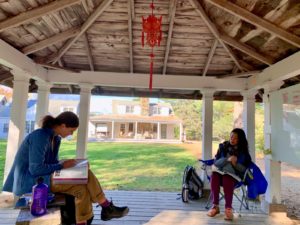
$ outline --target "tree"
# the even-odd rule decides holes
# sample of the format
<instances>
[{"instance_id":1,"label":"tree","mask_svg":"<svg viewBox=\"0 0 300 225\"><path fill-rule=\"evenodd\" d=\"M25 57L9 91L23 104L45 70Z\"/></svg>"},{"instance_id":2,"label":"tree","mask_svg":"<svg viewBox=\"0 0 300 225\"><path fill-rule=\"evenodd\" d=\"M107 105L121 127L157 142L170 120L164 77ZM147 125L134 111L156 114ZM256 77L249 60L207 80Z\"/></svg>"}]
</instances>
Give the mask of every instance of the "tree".
<instances>
[{"instance_id":1,"label":"tree","mask_svg":"<svg viewBox=\"0 0 300 225\"><path fill-rule=\"evenodd\" d=\"M164 101L170 103L176 116L183 120L183 125L186 135L187 140L200 140L202 131L201 130L201 117L202 105L201 101L197 100L193 100L175 99L177 100L171 99L164 99Z\"/></svg>"},{"instance_id":2,"label":"tree","mask_svg":"<svg viewBox=\"0 0 300 225\"><path fill-rule=\"evenodd\" d=\"M233 126L233 102L218 101L214 101L213 108L213 137L220 142L229 138L230 131L232 130Z\"/></svg>"}]
</instances>

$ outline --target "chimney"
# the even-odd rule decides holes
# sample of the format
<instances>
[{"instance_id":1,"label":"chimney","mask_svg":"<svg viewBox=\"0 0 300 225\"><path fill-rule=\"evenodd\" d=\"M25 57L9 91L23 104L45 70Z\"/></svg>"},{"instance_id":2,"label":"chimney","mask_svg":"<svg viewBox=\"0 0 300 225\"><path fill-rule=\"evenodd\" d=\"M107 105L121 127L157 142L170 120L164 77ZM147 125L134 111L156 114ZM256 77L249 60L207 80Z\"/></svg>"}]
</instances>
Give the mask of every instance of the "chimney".
<instances>
[{"instance_id":1,"label":"chimney","mask_svg":"<svg viewBox=\"0 0 300 225\"><path fill-rule=\"evenodd\" d=\"M141 115L145 116L149 116L149 98L140 98L141 111Z\"/></svg>"}]
</instances>

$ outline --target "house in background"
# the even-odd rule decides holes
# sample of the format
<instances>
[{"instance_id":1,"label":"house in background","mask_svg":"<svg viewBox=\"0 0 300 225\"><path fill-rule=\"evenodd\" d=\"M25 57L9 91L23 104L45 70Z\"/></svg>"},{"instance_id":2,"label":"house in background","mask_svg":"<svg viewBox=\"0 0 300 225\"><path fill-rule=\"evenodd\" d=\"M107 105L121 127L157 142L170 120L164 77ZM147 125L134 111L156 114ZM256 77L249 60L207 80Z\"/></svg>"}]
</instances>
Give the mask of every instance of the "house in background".
<instances>
[{"instance_id":1,"label":"house in background","mask_svg":"<svg viewBox=\"0 0 300 225\"><path fill-rule=\"evenodd\" d=\"M149 98L141 98L140 101L129 101L113 100L112 105L112 114L100 115L90 117L90 125L89 131L94 130L92 136L97 139L130 140L146 140L144 139L159 141L181 141L182 127L182 121L174 115L171 105L167 103L149 103Z\"/></svg>"},{"instance_id":2,"label":"house in background","mask_svg":"<svg viewBox=\"0 0 300 225\"><path fill-rule=\"evenodd\" d=\"M60 113L66 111L71 111L75 113L78 113L79 96L71 95L51 95L49 101L49 114L55 116L56 116ZM34 96L30 96L30 100L28 101L27 108L26 117L25 136L34 130L35 123L36 105L37 101ZM10 117L10 112L11 104L8 104L0 108L0 139L6 139L8 134L9 121ZM42 119L41 117L40 120Z\"/></svg>"},{"instance_id":3,"label":"house in background","mask_svg":"<svg viewBox=\"0 0 300 225\"><path fill-rule=\"evenodd\" d=\"M1 107L0 112L0 139L6 139L8 135L9 122L10 118L10 114L11 104L8 105L4 107ZM35 120L36 105L37 101L33 99L32 99L28 101L27 105L26 122L25 131L25 135L26 135L34 130Z\"/></svg>"},{"instance_id":4,"label":"house in background","mask_svg":"<svg viewBox=\"0 0 300 225\"><path fill-rule=\"evenodd\" d=\"M111 108L111 112L104 115L98 115L92 116L96 113L91 114L88 127L88 137L90 141L96 141L105 140L116 141L137 140L141 141L145 140L166 141L181 141L182 125L182 121L174 115L171 105L168 103L150 103L148 98L142 98L138 101L122 100L112 100ZM79 100L79 95L50 95L49 104L49 114L55 116L65 111L71 111L78 114ZM10 111L11 105L9 104L0 109L0 139L6 139L8 134ZM37 99L32 99L28 101L26 117L26 135L34 130Z\"/></svg>"}]
</instances>

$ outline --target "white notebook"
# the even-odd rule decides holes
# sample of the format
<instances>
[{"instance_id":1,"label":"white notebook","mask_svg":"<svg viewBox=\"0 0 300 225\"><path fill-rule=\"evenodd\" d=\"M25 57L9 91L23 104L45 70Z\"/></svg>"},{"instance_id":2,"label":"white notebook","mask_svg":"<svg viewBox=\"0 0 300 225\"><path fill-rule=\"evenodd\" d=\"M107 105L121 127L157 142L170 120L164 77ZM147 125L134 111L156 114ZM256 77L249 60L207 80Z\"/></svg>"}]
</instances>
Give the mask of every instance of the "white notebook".
<instances>
[{"instance_id":1,"label":"white notebook","mask_svg":"<svg viewBox=\"0 0 300 225\"><path fill-rule=\"evenodd\" d=\"M78 163L74 167L66 169L59 170L54 172L53 179L53 183L56 184L86 184L88 180L88 160L86 159L77 159Z\"/></svg>"}]
</instances>

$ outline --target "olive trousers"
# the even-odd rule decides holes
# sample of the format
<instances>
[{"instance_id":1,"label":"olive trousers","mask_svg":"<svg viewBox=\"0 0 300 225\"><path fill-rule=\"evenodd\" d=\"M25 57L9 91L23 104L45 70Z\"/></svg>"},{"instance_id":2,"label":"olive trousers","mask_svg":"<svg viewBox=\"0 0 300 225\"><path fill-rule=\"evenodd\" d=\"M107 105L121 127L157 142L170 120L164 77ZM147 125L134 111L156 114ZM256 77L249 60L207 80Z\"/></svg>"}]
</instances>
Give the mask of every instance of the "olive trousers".
<instances>
[{"instance_id":1,"label":"olive trousers","mask_svg":"<svg viewBox=\"0 0 300 225\"><path fill-rule=\"evenodd\" d=\"M107 199L106 198L102 188L98 180L91 170L88 170L88 180L87 184L54 184L51 178L51 183L50 188L51 192L56 193L63 193L71 195L75 197L76 219L77 222L82 221L86 221L93 216L93 208L92 203L103 202Z\"/></svg>"}]
</instances>

